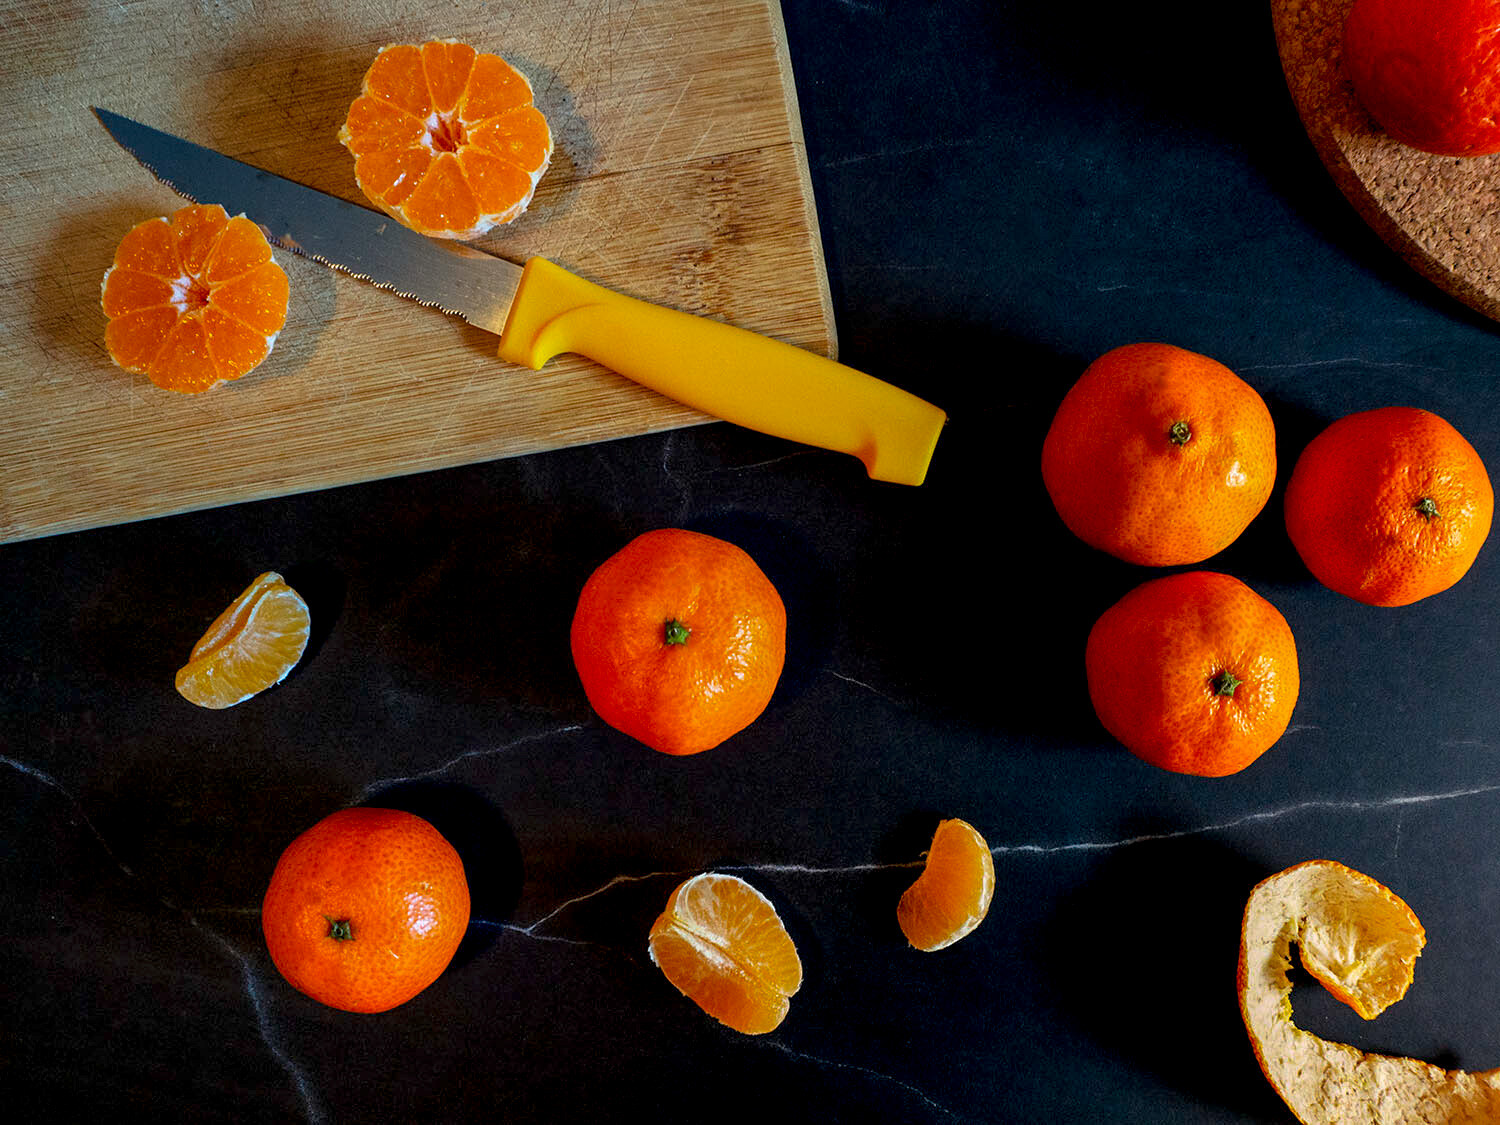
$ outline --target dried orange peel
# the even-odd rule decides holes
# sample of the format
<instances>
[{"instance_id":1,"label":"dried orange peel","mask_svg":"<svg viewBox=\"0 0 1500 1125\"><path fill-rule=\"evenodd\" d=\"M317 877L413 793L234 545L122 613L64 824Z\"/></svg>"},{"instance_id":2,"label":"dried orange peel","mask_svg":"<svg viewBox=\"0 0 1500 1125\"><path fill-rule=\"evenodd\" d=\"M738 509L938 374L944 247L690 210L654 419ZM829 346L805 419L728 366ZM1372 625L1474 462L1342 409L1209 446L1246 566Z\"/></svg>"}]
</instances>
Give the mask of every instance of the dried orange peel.
<instances>
[{"instance_id":1,"label":"dried orange peel","mask_svg":"<svg viewBox=\"0 0 1500 1125\"><path fill-rule=\"evenodd\" d=\"M1334 861L1314 860L1289 868L1258 883L1249 897L1243 919L1238 975L1240 1010L1262 1071L1303 1125L1403 1122L1490 1124L1500 1120L1500 1069L1481 1072L1447 1070L1415 1059L1365 1053L1350 1045L1328 1041L1295 1026L1292 1016L1289 946L1296 943L1306 971L1364 1018L1371 1019L1404 996L1426 938L1423 928L1407 904L1377 881Z\"/></svg>"}]
</instances>

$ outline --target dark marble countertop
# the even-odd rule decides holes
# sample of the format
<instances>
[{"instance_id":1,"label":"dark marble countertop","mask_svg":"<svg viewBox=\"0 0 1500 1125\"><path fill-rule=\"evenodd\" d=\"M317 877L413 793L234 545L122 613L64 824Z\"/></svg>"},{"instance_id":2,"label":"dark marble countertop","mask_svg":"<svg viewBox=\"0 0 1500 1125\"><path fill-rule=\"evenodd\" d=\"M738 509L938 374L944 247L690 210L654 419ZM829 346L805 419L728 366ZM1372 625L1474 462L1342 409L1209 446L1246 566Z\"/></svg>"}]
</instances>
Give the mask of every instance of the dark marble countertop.
<instances>
[{"instance_id":1,"label":"dark marble countertop","mask_svg":"<svg viewBox=\"0 0 1500 1125\"><path fill-rule=\"evenodd\" d=\"M769 1121L928 1122L1280 1122L1292 1119L1258 1070L1235 1005L1239 913L1257 880L1305 858L1335 858L1384 882L1410 903L1429 935L1410 994L1370 1024L1307 984L1294 994L1298 1021L1327 1038L1470 1070L1500 1065L1497 703L1500 552L1492 542L1457 587L1404 610L1363 607L1316 584L1286 541L1279 510L1286 471L1313 433L1342 413L1396 403L1438 412L1500 467L1500 342L1495 327L1420 280L1362 225L1315 158L1286 92L1265 5L1052 5L990 0L788 0L784 8L844 361L938 402L952 418L922 488L872 484L855 462L721 424L0 547L0 1092L39 1122L149 1113L157 1121L715 1121L756 1109ZM1211 566L1240 576L1280 608L1295 632L1304 683L1290 730L1243 774L1212 781L1143 765L1098 726L1083 683L1082 643L1096 615L1149 573L1089 550L1062 528L1040 483L1040 440L1062 394L1092 358L1117 344L1153 338L1212 355L1252 383L1272 409L1283 472L1269 507ZM654 753L599 722L569 661L566 624L587 573L636 533L662 525L709 531L749 549L783 593L790 619L787 669L762 719L716 750L681 760ZM458 958L439 982L393 1013L357 1017L317 1005L279 978L260 938L259 903L277 856L296 833L353 803L397 803L443 826L468 861L475 916ZM802 955L806 980L777 1032L752 1039L716 1025L670 987L646 956L646 932L677 880L705 868L741 873L775 900ZM312 605L310 652L282 686L225 713L193 709L173 692L172 675L211 617L257 572L280 569ZM908 950L893 909L939 816L969 819L993 846L998 892L975 934L938 955Z\"/></svg>"}]
</instances>

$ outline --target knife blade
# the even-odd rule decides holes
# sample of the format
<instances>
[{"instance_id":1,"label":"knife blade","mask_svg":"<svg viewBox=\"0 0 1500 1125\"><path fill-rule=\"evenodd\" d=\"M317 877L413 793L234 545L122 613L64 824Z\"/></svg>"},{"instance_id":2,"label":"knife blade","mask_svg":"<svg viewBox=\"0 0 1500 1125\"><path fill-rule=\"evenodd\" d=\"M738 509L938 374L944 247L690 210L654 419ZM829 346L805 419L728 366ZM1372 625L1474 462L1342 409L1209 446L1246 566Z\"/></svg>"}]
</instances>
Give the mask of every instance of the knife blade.
<instances>
[{"instance_id":1,"label":"knife blade","mask_svg":"<svg viewBox=\"0 0 1500 1125\"><path fill-rule=\"evenodd\" d=\"M632 298L581 277L540 256L518 264L468 245L421 236L388 216L306 186L99 107L91 108L110 135L164 184L195 203L217 203L256 222L277 245L461 318L499 336L499 357L537 370L560 353L577 353L703 413L771 435L857 456L872 479L918 486L923 482L947 415L937 407L889 383L809 351L718 321Z\"/></svg>"}]
</instances>

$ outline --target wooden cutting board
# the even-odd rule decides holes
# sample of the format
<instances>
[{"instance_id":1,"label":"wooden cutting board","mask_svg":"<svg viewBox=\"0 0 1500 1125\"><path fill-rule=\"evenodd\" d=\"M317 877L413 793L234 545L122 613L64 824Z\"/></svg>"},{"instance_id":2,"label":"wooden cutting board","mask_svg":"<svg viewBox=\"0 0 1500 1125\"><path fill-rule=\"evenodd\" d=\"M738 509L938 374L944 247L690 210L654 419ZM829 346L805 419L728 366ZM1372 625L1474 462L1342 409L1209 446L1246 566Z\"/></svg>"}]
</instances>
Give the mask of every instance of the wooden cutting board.
<instances>
[{"instance_id":1,"label":"wooden cutting board","mask_svg":"<svg viewBox=\"0 0 1500 1125\"><path fill-rule=\"evenodd\" d=\"M1492 319L1500 319L1500 155L1461 159L1431 155L1409 148L1390 138L1359 102L1342 67L1341 33L1353 0L1272 0L1273 23L1284 74L1305 129L1337 185L1370 227L1415 270L1449 294Z\"/></svg>"},{"instance_id":2,"label":"wooden cutting board","mask_svg":"<svg viewBox=\"0 0 1500 1125\"><path fill-rule=\"evenodd\" d=\"M113 143L88 108L98 104L349 200L361 200L336 132L376 50L389 43L452 37L504 56L529 76L554 133L555 157L526 215L478 245L518 260L534 253L631 295L733 323L830 356L836 351L830 301L778 0L528 0L526 4L472 5L404 0L217 0L213 3L0 0L0 271L7 299L0 306L0 542L697 424L706 417L571 355L535 372L498 361L495 337L448 316L281 251L293 288L288 322L268 361L244 378L195 397L162 390L110 364L98 289L120 237L138 221L168 213L183 202Z\"/></svg>"}]
</instances>

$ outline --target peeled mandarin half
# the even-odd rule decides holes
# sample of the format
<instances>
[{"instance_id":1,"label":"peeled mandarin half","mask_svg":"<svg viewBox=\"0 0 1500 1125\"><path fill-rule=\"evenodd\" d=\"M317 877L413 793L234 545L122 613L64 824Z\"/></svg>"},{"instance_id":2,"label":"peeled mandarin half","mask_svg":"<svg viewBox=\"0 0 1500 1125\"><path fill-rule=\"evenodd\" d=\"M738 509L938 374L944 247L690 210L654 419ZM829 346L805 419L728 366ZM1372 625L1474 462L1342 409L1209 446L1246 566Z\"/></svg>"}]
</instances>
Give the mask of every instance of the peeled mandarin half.
<instances>
[{"instance_id":1,"label":"peeled mandarin half","mask_svg":"<svg viewBox=\"0 0 1500 1125\"><path fill-rule=\"evenodd\" d=\"M125 234L103 279L101 302L109 322L104 337L110 358L125 371L146 375L159 387L195 394L249 373L269 355L286 319L290 291L286 274L273 259L269 243L258 226L243 215L231 219L219 205L189 205L166 217L144 221Z\"/></svg>"},{"instance_id":2,"label":"peeled mandarin half","mask_svg":"<svg viewBox=\"0 0 1500 1125\"><path fill-rule=\"evenodd\" d=\"M1475 1125L1500 1121L1500 1070L1469 1072L1444 1069L1415 1059L1369 1054L1345 1044L1327 1041L1295 1026L1292 1016L1289 945L1296 943L1305 969L1336 997L1370 1020L1406 995L1426 936L1409 906L1380 883L1335 861L1315 860L1293 866L1259 883L1250 894L1244 914L1238 968L1239 1005L1255 1054L1267 1078L1298 1119L1306 1125L1342 1125L1417 1122Z\"/></svg>"},{"instance_id":3,"label":"peeled mandarin half","mask_svg":"<svg viewBox=\"0 0 1500 1125\"><path fill-rule=\"evenodd\" d=\"M982 836L969 823L959 819L946 819L938 825L922 873L900 898L896 917L903 933L914 948L926 952L943 949L971 933L986 916L993 897L995 878L992 853Z\"/></svg>"},{"instance_id":4,"label":"peeled mandarin half","mask_svg":"<svg viewBox=\"0 0 1500 1125\"><path fill-rule=\"evenodd\" d=\"M176 688L187 700L205 708L220 709L235 705L281 682L301 658L309 638L310 618L305 601L274 571L261 575L217 618L193 648L188 663L176 674Z\"/></svg>"},{"instance_id":5,"label":"peeled mandarin half","mask_svg":"<svg viewBox=\"0 0 1500 1125\"><path fill-rule=\"evenodd\" d=\"M552 156L552 139L546 120L532 103L532 89L526 78L502 58L453 40L433 40L420 45L394 44L380 50L365 76L361 94L353 103L337 136L355 158L355 180L368 198L403 224L427 236L469 240L524 213Z\"/></svg>"},{"instance_id":6,"label":"peeled mandarin half","mask_svg":"<svg viewBox=\"0 0 1500 1125\"><path fill-rule=\"evenodd\" d=\"M744 1034L762 1034L776 1029L788 1013L790 997L801 987L802 967L794 945L773 905L760 891L736 876L709 872L689 878L673 891L665 908L650 930L648 953L670 982L714 1019Z\"/></svg>"}]
</instances>

